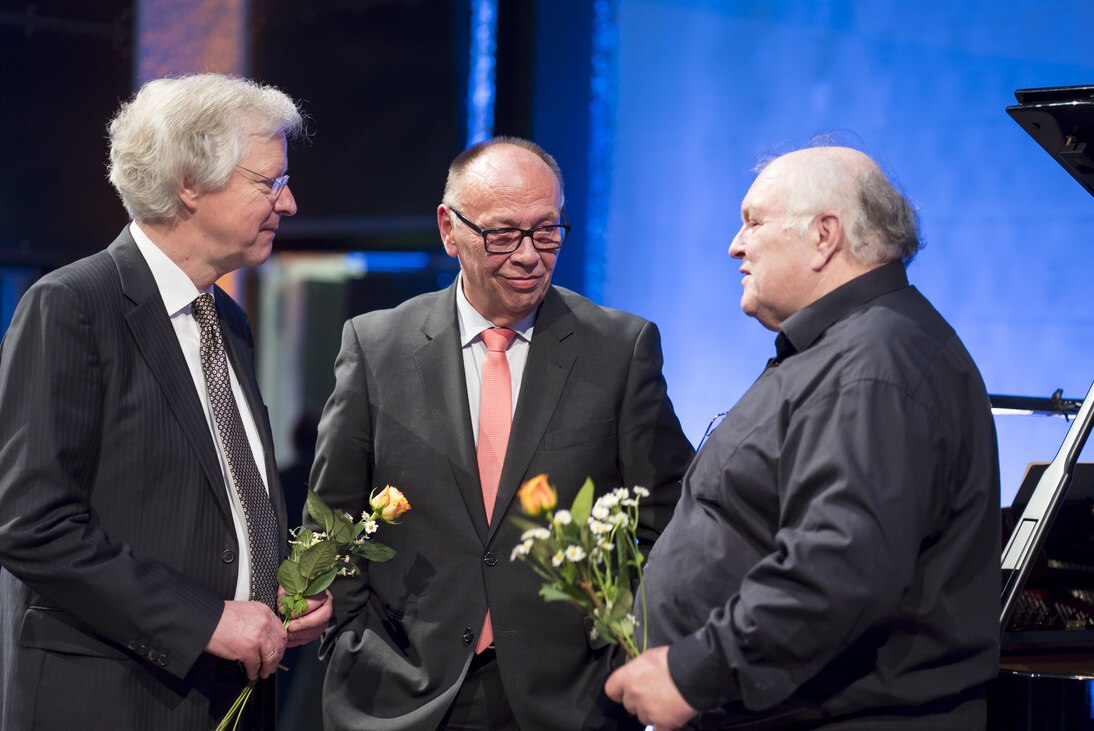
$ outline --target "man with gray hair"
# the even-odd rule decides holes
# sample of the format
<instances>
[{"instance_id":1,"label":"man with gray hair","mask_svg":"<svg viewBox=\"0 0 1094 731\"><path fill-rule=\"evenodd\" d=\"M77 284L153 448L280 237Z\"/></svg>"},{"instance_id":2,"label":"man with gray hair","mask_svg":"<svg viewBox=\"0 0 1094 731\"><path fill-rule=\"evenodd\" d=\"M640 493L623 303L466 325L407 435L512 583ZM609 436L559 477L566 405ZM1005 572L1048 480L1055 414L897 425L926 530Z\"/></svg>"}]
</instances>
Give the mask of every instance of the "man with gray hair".
<instances>
[{"instance_id":1,"label":"man with gray hair","mask_svg":"<svg viewBox=\"0 0 1094 731\"><path fill-rule=\"evenodd\" d=\"M775 357L702 448L688 473L674 517L652 552L646 576L649 627L655 647L614 673L605 687L609 695L660 731L694 721L699 728L982 730L985 725L983 683L997 672L999 593L999 478L994 426L982 377L955 332L906 278L905 268L920 247L914 210L866 155L848 148L818 147L785 154L763 168L742 203L742 224L729 249L744 276L741 308L777 334Z\"/></svg>"},{"instance_id":2,"label":"man with gray hair","mask_svg":"<svg viewBox=\"0 0 1094 731\"><path fill-rule=\"evenodd\" d=\"M284 552L287 520L273 455L270 428L254 372L252 336L242 309L214 283L226 273L266 261L280 220L298 210L288 183L286 137L302 133L302 118L293 100L274 88L227 76L206 74L148 82L110 124L110 178L133 220L107 249L42 277L22 298L0 353L0 728L203 731L216 725L248 680L272 675L285 648L316 639L331 615L330 597L310 603L309 612L284 628L273 608L278 589L274 572ZM261 682L239 728L272 729L272 683Z\"/></svg>"}]
</instances>

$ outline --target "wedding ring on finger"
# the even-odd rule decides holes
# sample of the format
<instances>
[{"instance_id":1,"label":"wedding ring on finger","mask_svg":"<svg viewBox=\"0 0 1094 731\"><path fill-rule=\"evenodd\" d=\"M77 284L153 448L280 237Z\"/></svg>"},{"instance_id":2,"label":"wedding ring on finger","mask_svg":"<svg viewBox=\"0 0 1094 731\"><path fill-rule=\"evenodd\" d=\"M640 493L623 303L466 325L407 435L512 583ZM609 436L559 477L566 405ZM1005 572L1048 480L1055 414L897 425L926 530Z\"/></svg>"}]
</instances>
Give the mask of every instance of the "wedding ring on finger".
<instances>
[{"instance_id":1,"label":"wedding ring on finger","mask_svg":"<svg viewBox=\"0 0 1094 731\"><path fill-rule=\"evenodd\" d=\"M266 660L270 660L274 658L277 654L278 650L275 648L268 653L264 656Z\"/></svg>"}]
</instances>

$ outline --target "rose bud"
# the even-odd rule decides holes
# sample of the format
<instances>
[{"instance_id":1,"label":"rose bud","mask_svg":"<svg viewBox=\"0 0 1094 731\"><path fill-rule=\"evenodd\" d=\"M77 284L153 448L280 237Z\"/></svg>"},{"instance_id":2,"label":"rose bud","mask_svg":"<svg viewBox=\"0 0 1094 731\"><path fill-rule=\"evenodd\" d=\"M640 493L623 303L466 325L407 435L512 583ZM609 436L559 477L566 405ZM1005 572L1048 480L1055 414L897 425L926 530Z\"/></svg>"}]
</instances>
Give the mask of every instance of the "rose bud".
<instances>
[{"instance_id":1,"label":"rose bud","mask_svg":"<svg viewBox=\"0 0 1094 731\"><path fill-rule=\"evenodd\" d=\"M518 492L518 496L523 512L530 516L536 516L554 508L557 502L557 496L553 487L549 484L547 474L540 474L523 483Z\"/></svg>"},{"instance_id":2,"label":"rose bud","mask_svg":"<svg viewBox=\"0 0 1094 731\"><path fill-rule=\"evenodd\" d=\"M396 520L411 508L409 502L399 490L388 484L380 493L370 498L370 504L372 508L383 521L390 523Z\"/></svg>"}]
</instances>

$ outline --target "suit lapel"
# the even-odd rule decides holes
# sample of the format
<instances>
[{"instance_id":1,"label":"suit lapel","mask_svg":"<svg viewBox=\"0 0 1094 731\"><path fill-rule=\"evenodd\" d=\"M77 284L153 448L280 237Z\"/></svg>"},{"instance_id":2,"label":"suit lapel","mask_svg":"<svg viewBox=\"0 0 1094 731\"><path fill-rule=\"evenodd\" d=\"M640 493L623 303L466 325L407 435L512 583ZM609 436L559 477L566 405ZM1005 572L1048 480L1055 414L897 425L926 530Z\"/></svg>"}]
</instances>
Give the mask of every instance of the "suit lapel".
<instances>
[{"instance_id":1,"label":"suit lapel","mask_svg":"<svg viewBox=\"0 0 1094 731\"><path fill-rule=\"evenodd\" d=\"M454 285L437 297L421 328L427 341L414 352L415 365L435 422L445 443L445 448L457 487L476 531L485 545L487 530L468 401L458 320L456 312Z\"/></svg>"},{"instance_id":2,"label":"suit lapel","mask_svg":"<svg viewBox=\"0 0 1094 731\"><path fill-rule=\"evenodd\" d=\"M489 542L507 515L512 501L553 417L576 357L574 350L566 341L574 331L576 321L558 291L552 287L548 291L537 318L519 393L493 515L490 525Z\"/></svg>"},{"instance_id":3,"label":"suit lapel","mask_svg":"<svg viewBox=\"0 0 1094 731\"><path fill-rule=\"evenodd\" d=\"M190 443L207 478L207 482L226 520L232 520L226 492L223 488L223 477L207 421L195 391L192 379L153 277L127 228L108 249L117 266L123 294L133 305L124 316L137 348L147 362L183 432Z\"/></svg>"},{"instance_id":4,"label":"suit lapel","mask_svg":"<svg viewBox=\"0 0 1094 731\"><path fill-rule=\"evenodd\" d=\"M252 342L248 336L248 327L245 321L237 315L236 305L224 291L215 286L215 291L226 350L234 372L238 379L258 431L265 458L265 471L270 499L278 521L279 535L287 536L287 513L274 454L273 439L264 402L261 397L254 371L254 355Z\"/></svg>"}]
</instances>

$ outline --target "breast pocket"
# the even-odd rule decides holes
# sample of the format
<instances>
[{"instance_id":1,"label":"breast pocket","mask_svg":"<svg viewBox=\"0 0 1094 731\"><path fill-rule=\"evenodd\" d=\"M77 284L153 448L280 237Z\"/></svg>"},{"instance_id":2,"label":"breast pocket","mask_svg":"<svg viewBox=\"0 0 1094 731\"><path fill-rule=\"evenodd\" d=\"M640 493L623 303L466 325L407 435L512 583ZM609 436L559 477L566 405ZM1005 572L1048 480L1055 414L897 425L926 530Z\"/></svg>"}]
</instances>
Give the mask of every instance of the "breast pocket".
<instances>
[{"instance_id":1,"label":"breast pocket","mask_svg":"<svg viewBox=\"0 0 1094 731\"><path fill-rule=\"evenodd\" d=\"M544 449L548 451L559 450L601 441L614 440L616 435L616 423L614 419L605 420L567 427L549 432L544 436Z\"/></svg>"}]
</instances>

